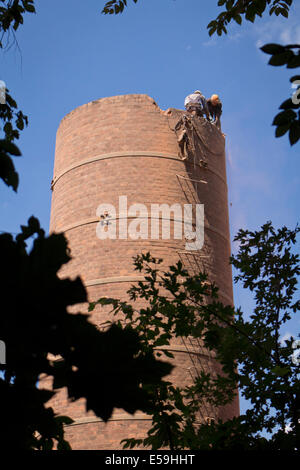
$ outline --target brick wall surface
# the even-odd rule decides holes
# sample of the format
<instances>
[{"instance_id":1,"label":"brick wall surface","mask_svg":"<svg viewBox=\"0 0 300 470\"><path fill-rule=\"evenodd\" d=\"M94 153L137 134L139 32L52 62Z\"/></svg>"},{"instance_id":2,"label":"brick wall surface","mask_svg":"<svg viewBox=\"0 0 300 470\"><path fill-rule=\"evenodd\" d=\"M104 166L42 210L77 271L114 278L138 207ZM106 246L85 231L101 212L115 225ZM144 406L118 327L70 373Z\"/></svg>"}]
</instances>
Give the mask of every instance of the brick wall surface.
<instances>
[{"instance_id":1,"label":"brick wall surface","mask_svg":"<svg viewBox=\"0 0 300 470\"><path fill-rule=\"evenodd\" d=\"M126 95L97 100L75 109L62 120L57 133L50 228L51 232L64 232L68 239L73 260L60 271L62 277L80 275L86 285L90 302L102 296L126 298L126 291L138 276L132 265L132 257L138 253L150 251L152 255L163 258L163 269L180 260L192 274L204 268L220 289L220 300L227 304L232 303L232 284L231 269L228 261L230 250L224 138L214 126L203 119L203 128L205 143L194 162L182 161L178 155L178 147L174 126L182 112L171 108L168 112L160 110L152 98L146 95ZM204 204L205 219L204 246L200 251L189 253L185 250L186 239L155 240L129 239L100 240L96 234L96 227L100 220L96 213L97 207L105 202L116 206L116 217L123 217L118 211L119 198L127 195L128 205L142 202L150 213L151 204ZM118 409L107 425L96 419L92 413L86 414L83 400L69 404L64 394L60 392L51 403L58 412L70 415L75 421L74 425L67 427L66 433L74 449L118 449L120 440L126 437L145 437L150 418L141 413L131 416ZM177 339L173 342L176 366L171 377L175 383L183 385L190 382L195 363L218 370L218 364L195 345ZM227 418L238 413L238 399L233 404L220 410L204 409L202 416ZM93 312L93 321L99 326L107 317L106 310L98 308ZM200 158L207 161L207 169L198 164ZM86 311L88 306L82 305L82 311Z\"/></svg>"}]
</instances>

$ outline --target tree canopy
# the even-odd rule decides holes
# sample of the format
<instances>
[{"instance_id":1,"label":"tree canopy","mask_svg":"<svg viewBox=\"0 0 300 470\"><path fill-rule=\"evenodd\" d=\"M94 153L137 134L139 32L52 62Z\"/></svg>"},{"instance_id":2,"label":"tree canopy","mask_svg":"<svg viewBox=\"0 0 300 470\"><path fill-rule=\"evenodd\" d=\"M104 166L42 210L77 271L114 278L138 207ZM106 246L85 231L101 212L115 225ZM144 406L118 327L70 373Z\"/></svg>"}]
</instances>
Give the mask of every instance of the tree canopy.
<instances>
[{"instance_id":1,"label":"tree canopy","mask_svg":"<svg viewBox=\"0 0 300 470\"><path fill-rule=\"evenodd\" d=\"M10 233L0 235L1 269L0 281L2 292L0 323L1 338L6 344L7 365L0 365L0 370L4 370L4 377L0 378L1 400L1 427L6 430L0 443L6 447L12 446L16 449L51 449L57 440L59 449L69 448L63 437L63 424L73 422L70 418L57 416L47 403L59 388L66 387L71 401L86 398L86 410L93 410L96 415L107 422L115 406L131 413L139 410L147 410L149 398L146 388L141 388L142 383L156 383L172 369L170 365L154 358L153 354L143 352L137 332L126 330L115 324L104 333L91 323L88 316L80 313L72 314L67 311L68 306L87 301L87 294L80 278L74 280L58 278L57 272L70 258L65 237L61 234L53 234L47 237L33 216L14 239ZM41 374L53 379L53 389L38 388L37 384ZM31 252L26 251L26 240L35 235Z\"/></svg>"},{"instance_id":2,"label":"tree canopy","mask_svg":"<svg viewBox=\"0 0 300 470\"><path fill-rule=\"evenodd\" d=\"M300 397L299 362L292 360L294 337L282 343L280 339L282 327L300 311L300 301L295 299L297 288L297 278L300 274L299 255L292 252L300 229L290 230L285 227L275 230L269 221L257 231L240 230L235 238L240 244L239 252L230 259L237 272L234 282L239 282L253 293L255 306L252 312L243 312L219 301L217 286L212 283L205 272L190 276L179 261L166 272L159 271L161 260L153 258L150 253L137 256L135 260L135 269L145 274L145 279L128 291L132 303L122 302L116 299L102 298L90 305L91 312L96 305L113 305L111 323L123 326L138 333L143 350L172 358L172 353L168 349L172 337L182 338L184 345L188 337L198 340L202 355L215 351L215 358L222 366L222 373L216 372L213 367L208 371L206 361L197 364L193 386L178 387L165 380L158 385L146 386L152 397L152 406L148 412L152 417L152 427L144 440L130 436L124 442L125 447L131 448L141 445L155 449L167 447L171 449L226 450L299 450L300 434ZM208 403L216 408L231 403L236 394L237 385L241 394L251 403L247 412L224 422L220 420L205 422L203 415ZM136 307L136 300L142 300L147 304L141 310Z\"/></svg>"}]
</instances>

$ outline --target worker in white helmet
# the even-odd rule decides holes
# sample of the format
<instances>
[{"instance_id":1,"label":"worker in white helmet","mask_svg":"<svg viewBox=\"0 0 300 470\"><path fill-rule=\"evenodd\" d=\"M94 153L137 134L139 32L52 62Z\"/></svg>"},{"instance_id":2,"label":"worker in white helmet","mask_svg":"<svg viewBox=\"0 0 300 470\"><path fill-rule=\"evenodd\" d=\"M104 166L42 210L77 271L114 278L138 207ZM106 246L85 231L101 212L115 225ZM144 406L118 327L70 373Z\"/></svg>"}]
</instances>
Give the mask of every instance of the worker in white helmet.
<instances>
[{"instance_id":1,"label":"worker in white helmet","mask_svg":"<svg viewBox=\"0 0 300 470\"><path fill-rule=\"evenodd\" d=\"M195 92L189 95L185 98L184 104L187 111L202 117L205 115L209 120L209 113L206 100L203 94L198 90L195 91Z\"/></svg>"}]
</instances>

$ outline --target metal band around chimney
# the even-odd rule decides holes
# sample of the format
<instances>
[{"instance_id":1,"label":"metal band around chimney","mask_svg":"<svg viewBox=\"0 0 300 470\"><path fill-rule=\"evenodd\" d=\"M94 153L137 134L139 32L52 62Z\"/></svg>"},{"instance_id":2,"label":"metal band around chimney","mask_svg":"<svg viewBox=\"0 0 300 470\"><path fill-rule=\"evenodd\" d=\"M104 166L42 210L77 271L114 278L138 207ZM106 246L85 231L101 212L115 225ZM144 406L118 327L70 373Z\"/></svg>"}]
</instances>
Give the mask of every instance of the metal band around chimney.
<instances>
[{"instance_id":1,"label":"metal band around chimney","mask_svg":"<svg viewBox=\"0 0 300 470\"><path fill-rule=\"evenodd\" d=\"M82 226L102 222L98 219L100 218L92 217L91 217L65 226L60 228L56 228L52 231L65 233L66 232ZM230 242L229 238L224 235L221 231L211 225L205 225L205 230L211 231L217 234L221 237L228 243L230 243ZM122 215L114 218L111 218L110 221L123 219L126 217ZM180 222L184 223L184 220L177 220L173 218L170 217L170 219L166 219L175 222ZM131 216L127 216L127 219L134 219L137 217ZM154 219L165 220L167 220L162 217L158 217ZM142 216L137 218L147 218ZM151 216L147 217L151 219Z\"/></svg>"},{"instance_id":2,"label":"metal band around chimney","mask_svg":"<svg viewBox=\"0 0 300 470\"><path fill-rule=\"evenodd\" d=\"M127 276L120 276L101 278L91 280L87 281L83 281L85 287L89 287L103 285L107 284L124 283L142 282L146 280L144 276L129 275ZM218 292L219 295L224 298L230 303L228 304L232 304L232 298L223 291L219 289Z\"/></svg>"},{"instance_id":3,"label":"metal band around chimney","mask_svg":"<svg viewBox=\"0 0 300 470\"><path fill-rule=\"evenodd\" d=\"M184 164L189 164L192 162L187 162L179 158L175 155L165 153L161 153L142 151L127 151L125 152L117 152L104 154L93 157L88 159L82 160L74 164L69 166L58 175L54 177L51 186L52 189L59 179L67 173L81 166L99 161L104 160L115 158L138 157L163 158L166 159L175 160ZM209 171L219 177L227 188L227 183L223 177L220 173L213 170L209 167L205 167L205 171ZM202 168L204 167L200 164L195 162L195 166Z\"/></svg>"}]
</instances>

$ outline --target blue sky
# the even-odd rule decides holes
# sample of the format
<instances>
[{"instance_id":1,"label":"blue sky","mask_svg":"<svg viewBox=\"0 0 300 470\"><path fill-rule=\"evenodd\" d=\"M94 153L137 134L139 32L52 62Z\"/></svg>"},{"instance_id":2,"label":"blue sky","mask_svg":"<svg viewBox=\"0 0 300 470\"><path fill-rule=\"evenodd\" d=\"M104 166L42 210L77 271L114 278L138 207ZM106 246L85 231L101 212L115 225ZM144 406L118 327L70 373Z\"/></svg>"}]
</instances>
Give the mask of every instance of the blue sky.
<instances>
[{"instance_id":1,"label":"blue sky","mask_svg":"<svg viewBox=\"0 0 300 470\"><path fill-rule=\"evenodd\" d=\"M43 227L48 231L51 199L50 183L52 178L56 132L60 121L66 113L87 102L107 96L131 93L145 93L153 97L162 110L170 107L183 108L184 96L198 88L207 96L218 92L223 102L223 131L227 136L227 162L231 231L232 238L239 228L257 229L268 220L272 220L276 227L286 225L293 229L299 219L300 145L291 148L286 137L275 139L271 124L280 104L293 93L288 80L293 72L267 65L268 57L258 49L266 42L300 43L300 4L296 1L289 20L267 15L253 24L245 23L242 27L232 24L227 37L209 37L205 26L221 12L216 0L140 0L137 5L128 0L129 8L120 16L101 16L104 0L44 0L36 2L37 15L28 15L16 35L19 46L0 54L1 65L0 79L4 80L23 111L29 116L29 127L23 132L19 143L23 156L15 161L20 177L20 186L17 194L0 182L0 231L18 232L20 226L33 214L39 218ZM251 301L250 295L235 287L235 302L246 311L250 311ZM299 320L293 322L282 332L296 334L299 330Z\"/></svg>"}]
</instances>

